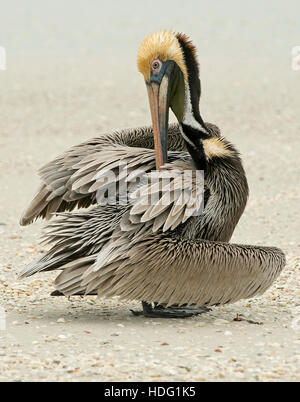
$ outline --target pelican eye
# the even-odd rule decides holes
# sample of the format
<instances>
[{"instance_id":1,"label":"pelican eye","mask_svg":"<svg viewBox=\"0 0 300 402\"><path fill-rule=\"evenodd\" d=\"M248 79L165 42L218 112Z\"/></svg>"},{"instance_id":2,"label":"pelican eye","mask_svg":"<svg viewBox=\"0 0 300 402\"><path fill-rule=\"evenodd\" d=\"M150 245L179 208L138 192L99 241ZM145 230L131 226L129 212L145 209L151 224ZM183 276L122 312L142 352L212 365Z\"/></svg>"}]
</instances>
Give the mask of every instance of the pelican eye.
<instances>
[{"instance_id":1,"label":"pelican eye","mask_svg":"<svg viewBox=\"0 0 300 402\"><path fill-rule=\"evenodd\" d=\"M152 71L157 73L158 72L160 71L162 64L162 63L159 59L155 59L152 63L151 65L151 69Z\"/></svg>"}]
</instances>

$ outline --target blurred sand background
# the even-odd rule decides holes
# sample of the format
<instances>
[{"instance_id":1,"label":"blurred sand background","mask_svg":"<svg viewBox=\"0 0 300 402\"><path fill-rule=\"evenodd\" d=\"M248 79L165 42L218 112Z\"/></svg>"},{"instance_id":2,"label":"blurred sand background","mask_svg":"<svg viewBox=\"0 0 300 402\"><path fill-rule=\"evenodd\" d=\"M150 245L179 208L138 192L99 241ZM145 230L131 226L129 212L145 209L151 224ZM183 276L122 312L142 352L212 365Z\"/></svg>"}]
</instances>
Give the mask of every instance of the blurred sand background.
<instances>
[{"instance_id":1,"label":"blurred sand background","mask_svg":"<svg viewBox=\"0 0 300 402\"><path fill-rule=\"evenodd\" d=\"M0 381L38 380L133 381L159 380L170 381L284 381L299 381L300 318L299 255L299 151L300 115L300 72L292 69L291 49L300 43L300 4L298 0L241 2L230 0L225 2L197 0L152 2L132 0L98 1L68 0L36 1L0 0L0 43L7 51L7 71L0 71L0 207L0 306L6 310L7 331L0 331ZM247 208L231 240L240 243L280 246L287 254L288 266L273 287L261 298L213 309L211 313L194 319L173 321L131 317L128 309L137 305L113 300L77 299L54 299L49 297L53 275L45 274L20 282L16 276L23 266L43 252L37 241L43 224L39 222L25 229L18 226L19 216L38 185L37 168L71 146L109 130L151 124L145 86L136 66L136 53L141 40L152 31L169 28L189 34L197 46L201 67L202 93L201 110L204 120L217 124L225 137L232 141L241 151L250 187L250 197ZM237 313L264 325L233 321Z\"/></svg>"}]
</instances>

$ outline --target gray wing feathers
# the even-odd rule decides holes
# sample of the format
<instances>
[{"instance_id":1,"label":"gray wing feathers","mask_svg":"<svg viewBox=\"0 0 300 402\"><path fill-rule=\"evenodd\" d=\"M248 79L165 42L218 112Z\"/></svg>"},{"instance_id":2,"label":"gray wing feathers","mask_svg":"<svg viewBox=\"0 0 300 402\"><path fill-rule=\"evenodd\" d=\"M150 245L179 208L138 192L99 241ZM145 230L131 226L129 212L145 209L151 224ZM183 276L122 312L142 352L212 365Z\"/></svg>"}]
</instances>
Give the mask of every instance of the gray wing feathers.
<instances>
[{"instance_id":1,"label":"gray wing feathers","mask_svg":"<svg viewBox=\"0 0 300 402\"><path fill-rule=\"evenodd\" d=\"M40 217L49 220L55 212L60 212L71 211L76 208L85 208L96 203L95 190L92 186L93 180L97 174L97 166L105 167L104 162L110 163L109 156L109 148L116 146L133 148L154 149L153 131L151 127L138 127L140 128L129 129L101 135L100 137L92 139L72 148L49 163L40 169L39 173L42 183L38 192L22 215L19 223L24 226L29 224ZM171 151L181 151L185 150L185 144L180 132L178 124L171 124L169 127L168 149ZM218 127L210 123L205 123L213 136L220 137L220 132ZM132 161L136 166L140 159L141 154L136 152L136 160ZM154 167L151 162L146 168L147 172Z\"/></svg>"},{"instance_id":2,"label":"gray wing feathers","mask_svg":"<svg viewBox=\"0 0 300 402\"><path fill-rule=\"evenodd\" d=\"M95 256L91 256L89 257L84 257L63 266L62 269L63 269L59 276L56 279L54 283L56 290L62 293L66 296L70 296L76 294L85 294L85 288L81 284L81 278L84 272L93 264L95 260Z\"/></svg>"},{"instance_id":3,"label":"gray wing feathers","mask_svg":"<svg viewBox=\"0 0 300 402\"><path fill-rule=\"evenodd\" d=\"M119 131L101 136L88 141L72 148L57 158L40 169L39 173L42 183L37 194L22 215L20 222L21 225L27 225L31 223L36 219L40 217L50 219L55 212L72 211L75 207L84 208L96 203L96 198L91 187L95 182L98 170L111 164L111 156L118 163L117 157L122 157L115 148L119 146L123 153L131 149L136 152L136 159L133 164L138 165L139 159L142 153L136 151L137 146L146 149L153 149L153 132L151 126L132 129ZM169 126L170 141L169 150L184 150L184 144L177 124ZM153 167L151 163L146 169L150 169Z\"/></svg>"},{"instance_id":4,"label":"gray wing feathers","mask_svg":"<svg viewBox=\"0 0 300 402\"><path fill-rule=\"evenodd\" d=\"M225 201L231 194L216 194L209 198L204 214L196 225L192 218L199 209L203 200L195 192L196 180L193 176L187 182L183 182L183 172L187 169L192 175L190 158L184 151L184 142L176 124L169 128L170 137L169 148L169 162L160 174L157 185L142 184L137 190L136 203L132 200L125 206L99 206L82 213L59 213L82 207L87 207L97 202L96 193L107 189L114 181L105 179L107 170L113 171L118 185L134 179L141 173L147 178L155 167L152 128L143 128L118 132L97 138L73 148L45 166L40 171L42 183L38 192L21 218L21 224L26 225L39 217L49 219L58 212L58 218L49 224L43 238L44 243L52 245L50 251L38 261L31 264L22 271L21 276L29 276L38 272L58 269L62 271L55 281L57 294L95 294L158 302L162 304L213 305L228 303L262 294L279 275L285 265L285 257L281 250L274 248L227 244L245 206L248 191L246 179L241 192L232 187L234 183L224 187L224 191L237 193L236 203L237 209L233 211L231 204ZM201 238L218 239L224 242L196 239L190 225L196 226ZM175 175L166 185L161 177L169 170ZM207 124L213 136L221 136L216 126ZM119 163L127 163L127 176L124 169L118 170ZM226 171L218 178L230 180ZM210 185L210 190L214 192L214 181ZM221 221L215 223L216 215ZM213 180L218 180L213 174Z\"/></svg>"},{"instance_id":5,"label":"gray wing feathers","mask_svg":"<svg viewBox=\"0 0 300 402\"><path fill-rule=\"evenodd\" d=\"M155 301L169 305L178 304L214 305L231 303L240 299L253 297L264 293L281 272L285 264L285 257L281 250L275 248L247 246L196 240L190 241L179 238L174 238L164 235L154 235L140 241L135 247L130 248L117 265L109 264L96 273L90 273L83 282L85 287L89 281L88 289L93 289L93 280L100 295L112 296L117 295L127 299Z\"/></svg>"},{"instance_id":6,"label":"gray wing feathers","mask_svg":"<svg viewBox=\"0 0 300 402\"><path fill-rule=\"evenodd\" d=\"M155 185L148 181L132 194L132 198L136 200L130 210L130 215L125 215L122 220L123 230L125 230L125 219L135 218L135 223L142 223L151 222L153 232L157 232L160 228L164 233L170 229L173 230L182 223L186 222L190 217L199 211L203 201L203 195L204 183L201 176L197 177L195 171L191 170L191 161L185 162L177 159L175 162L166 164L160 172L151 173L147 175L155 178ZM166 177L170 179L165 183Z\"/></svg>"}]
</instances>

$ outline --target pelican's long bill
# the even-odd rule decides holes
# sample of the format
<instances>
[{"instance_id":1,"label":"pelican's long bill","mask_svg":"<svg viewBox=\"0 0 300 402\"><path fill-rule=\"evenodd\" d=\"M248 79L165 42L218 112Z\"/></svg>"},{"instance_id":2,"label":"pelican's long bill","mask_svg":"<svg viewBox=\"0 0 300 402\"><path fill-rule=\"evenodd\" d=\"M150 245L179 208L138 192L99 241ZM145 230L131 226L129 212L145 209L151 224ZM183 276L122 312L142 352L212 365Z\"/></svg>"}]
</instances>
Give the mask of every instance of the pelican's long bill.
<instances>
[{"instance_id":1,"label":"pelican's long bill","mask_svg":"<svg viewBox=\"0 0 300 402\"><path fill-rule=\"evenodd\" d=\"M171 84L172 84L173 63L165 63L162 69L161 74L157 75L152 75L149 82L146 83L147 87L150 106L153 129L155 151L156 155L156 167L159 171L163 164L167 162L167 143L168 125L169 117L170 95Z\"/></svg>"}]
</instances>

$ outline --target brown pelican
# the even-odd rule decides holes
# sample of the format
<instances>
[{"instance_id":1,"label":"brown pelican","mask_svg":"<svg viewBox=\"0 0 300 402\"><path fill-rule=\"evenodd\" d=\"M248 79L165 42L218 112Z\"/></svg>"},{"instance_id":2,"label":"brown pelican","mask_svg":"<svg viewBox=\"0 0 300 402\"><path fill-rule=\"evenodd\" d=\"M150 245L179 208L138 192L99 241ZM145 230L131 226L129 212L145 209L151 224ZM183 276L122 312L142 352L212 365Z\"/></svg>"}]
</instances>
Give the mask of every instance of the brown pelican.
<instances>
[{"instance_id":1,"label":"brown pelican","mask_svg":"<svg viewBox=\"0 0 300 402\"><path fill-rule=\"evenodd\" d=\"M234 146L222 137L217 127L203 121L199 111L200 92L199 68L195 48L186 35L163 31L148 36L142 43L138 52L138 69L143 74L148 92L153 126L120 131L101 136L74 147L40 169L41 186L21 218L21 225L29 224L39 217L50 219L53 214L58 216L47 228L43 241L53 246L39 261L31 263L20 275L24 277L43 271L62 270L55 282L56 291L52 295L83 295L120 296L126 299L142 301L144 311L134 313L154 317L186 317L206 311L208 306L224 304L259 295L266 291L281 272L285 263L284 253L277 248L240 245L228 243L246 205L248 194L248 186L240 156ZM117 184L118 194L121 198L120 188L140 171L147 177L156 169L158 185L142 184L138 190L136 202L119 203L105 206L97 204L99 189L106 189L107 181L102 180L107 171L113 172L115 179L109 184ZM196 173L204 170L204 197L195 196ZM179 123L168 126L169 107L173 111ZM185 187L181 185L183 172L190 172L191 181ZM165 173L172 173L172 179L165 188L161 180ZM92 207L82 212L69 212L76 208ZM158 196L157 202L149 202L149 194ZM117 168L120 164L126 164L127 173ZM204 208L201 214L196 213L204 199ZM170 197L168 202L162 203L165 193Z\"/></svg>"}]
</instances>

